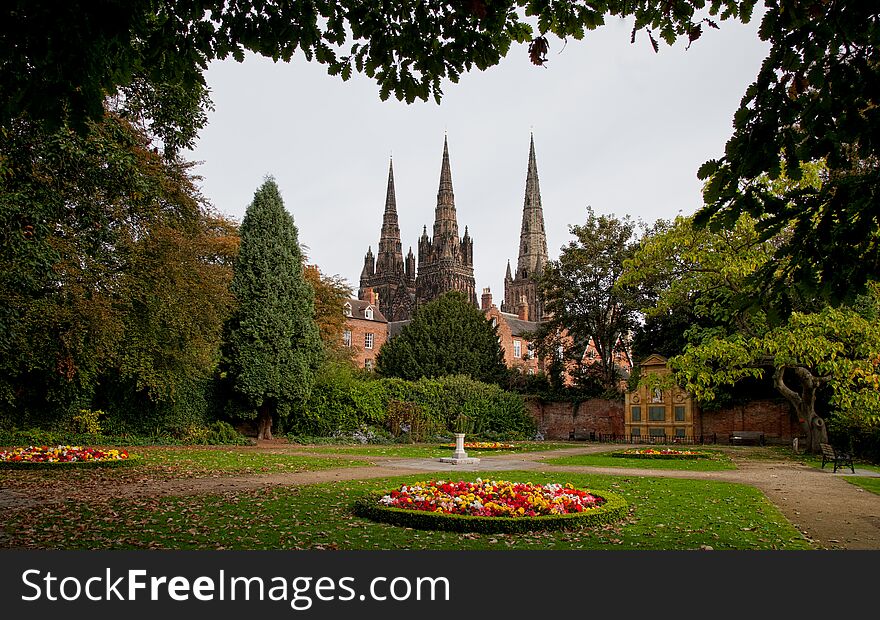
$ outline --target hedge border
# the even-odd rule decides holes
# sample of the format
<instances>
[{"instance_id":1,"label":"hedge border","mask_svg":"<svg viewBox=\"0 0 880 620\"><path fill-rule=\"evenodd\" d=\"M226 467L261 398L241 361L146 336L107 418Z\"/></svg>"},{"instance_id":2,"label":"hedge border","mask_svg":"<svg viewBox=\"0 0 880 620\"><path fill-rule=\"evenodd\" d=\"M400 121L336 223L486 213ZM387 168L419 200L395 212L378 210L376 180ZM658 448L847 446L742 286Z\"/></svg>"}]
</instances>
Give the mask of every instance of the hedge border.
<instances>
[{"instance_id":1,"label":"hedge border","mask_svg":"<svg viewBox=\"0 0 880 620\"><path fill-rule=\"evenodd\" d=\"M695 460L703 458L713 458L710 453L703 452L696 454L642 454L622 452L612 452L611 457L622 458L649 459L687 460Z\"/></svg>"},{"instance_id":2,"label":"hedge border","mask_svg":"<svg viewBox=\"0 0 880 620\"><path fill-rule=\"evenodd\" d=\"M19 470L80 469L105 468L132 466L140 464L144 459L138 455L130 455L125 459L98 461L51 462L9 461L0 461L0 470Z\"/></svg>"},{"instance_id":3,"label":"hedge border","mask_svg":"<svg viewBox=\"0 0 880 620\"><path fill-rule=\"evenodd\" d=\"M548 515L533 517L501 517L471 516L411 510L378 505L378 500L392 490L371 493L355 502L353 509L355 515L375 521L393 525L425 530L435 530L457 532L502 533L515 533L552 530L564 530L609 524L622 520L628 512L628 504L623 497L610 492L581 489L605 499L605 503L598 507L585 512L561 515Z\"/></svg>"}]
</instances>

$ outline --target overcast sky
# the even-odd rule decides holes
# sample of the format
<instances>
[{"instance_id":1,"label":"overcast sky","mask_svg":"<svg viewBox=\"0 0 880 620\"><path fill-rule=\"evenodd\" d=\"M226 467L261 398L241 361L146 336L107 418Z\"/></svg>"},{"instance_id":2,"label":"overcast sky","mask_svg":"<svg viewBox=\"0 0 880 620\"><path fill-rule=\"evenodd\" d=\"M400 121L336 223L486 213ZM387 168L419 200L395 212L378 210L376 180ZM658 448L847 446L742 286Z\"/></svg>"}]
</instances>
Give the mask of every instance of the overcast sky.
<instances>
[{"instance_id":1,"label":"overcast sky","mask_svg":"<svg viewBox=\"0 0 880 620\"><path fill-rule=\"evenodd\" d=\"M496 303L503 299L503 279L508 258L516 266L530 133L534 136L550 258L557 259L560 247L570 240L568 225L584 222L587 204L598 213L625 215L648 222L694 212L702 203L696 171L705 160L720 156L732 130L732 116L769 48L757 38L758 18L747 24L723 22L719 31L709 29L687 52L683 41L654 53L644 33L630 45L631 21L613 20L581 41L569 40L567 45L552 39L546 69L529 64L526 46L515 46L498 67L466 74L458 84L446 84L442 103L379 101L377 85L362 75L343 82L300 56L287 65L252 55L241 64L231 60L212 64L206 75L216 109L189 158L199 161L202 192L218 210L240 221L265 175L274 175L311 260L325 273L342 275L356 290L366 248L377 249L384 205L389 157L393 155L398 210L404 254L411 245L415 254L423 225L432 228L445 131L447 135L460 234L467 225L473 238L477 293L490 286Z\"/></svg>"}]
</instances>

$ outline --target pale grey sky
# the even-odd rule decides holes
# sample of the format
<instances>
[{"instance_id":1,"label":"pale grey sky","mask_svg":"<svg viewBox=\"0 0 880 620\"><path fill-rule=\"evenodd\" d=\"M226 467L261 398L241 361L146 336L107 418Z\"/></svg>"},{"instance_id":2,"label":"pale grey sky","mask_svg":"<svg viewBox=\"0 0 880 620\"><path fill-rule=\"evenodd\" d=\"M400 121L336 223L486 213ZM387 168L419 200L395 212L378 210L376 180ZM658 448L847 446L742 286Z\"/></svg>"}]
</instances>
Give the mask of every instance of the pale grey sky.
<instances>
[{"instance_id":1,"label":"pale grey sky","mask_svg":"<svg viewBox=\"0 0 880 620\"><path fill-rule=\"evenodd\" d=\"M598 213L627 214L647 222L692 213L702 204L697 169L707 159L720 156L732 130L733 114L769 48L757 38L758 17L749 24L722 22L720 31L710 29L686 51L683 41L654 53L644 33L630 45L631 20L613 20L581 41L569 40L567 45L552 39L546 69L530 64L525 46L515 46L498 67L464 75L458 84L446 84L442 103L379 101L377 85L361 75L344 82L298 56L288 65L253 56L240 64L230 60L212 64L206 74L216 109L190 158L202 162L197 168L203 193L222 212L240 220L266 174L274 175L312 261L325 273L342 275L356 289L367 246L377 249L384 205L389 155L393 154L397 201L404 254L411 245L415 254L423 225L432 228L445 131L447 135L460 232L468 225L473 240L477 291L490 286L497 304L503 297L503 279L508 258L515 267L523 202L530 130L534 133L550 259L571 239L567 226L583 222L587 204Z\"/></svg>"}]
</instances>

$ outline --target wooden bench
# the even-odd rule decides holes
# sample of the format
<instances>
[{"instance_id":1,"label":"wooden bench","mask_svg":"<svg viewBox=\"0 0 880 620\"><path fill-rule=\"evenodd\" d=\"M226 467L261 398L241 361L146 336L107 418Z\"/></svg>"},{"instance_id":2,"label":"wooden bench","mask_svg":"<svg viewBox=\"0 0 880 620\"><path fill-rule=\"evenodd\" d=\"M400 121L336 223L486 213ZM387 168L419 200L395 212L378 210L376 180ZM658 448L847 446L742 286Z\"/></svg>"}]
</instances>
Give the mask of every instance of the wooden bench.
<instances>
[{"instance_id":1,"label":"wooden bench","mask_svg":"<svg viewBox=\"0 0 880 620\"><path fill-rule=\"evenodd\" d=\"M765 445L765 436L763 431L751 431L741 430L741 431L732 431L729 436L729 444L734 445L743 445L749 443L753 443L757 445Z\"/></svg>"},{"instance_id":2,"label":"wooden bench","mask_svg":"<svg viewBox=\"0 0 880 620\"><path fill-rule=\"evenodd\" d=\"M834 472L835 474L839 466L842 469L848 465L851 469L852 473L855 473L851 453L833 448L830 444L822 443L820 445L822 452L822 463L821 467L823 470L826 463L834 463Z\"/></svg>"},{"instance_id":3,"label":"wooden bench","mask_svg":"<svg viewBox=\"0 0 880 620\"><path fill-rule=\"evenodd\" d=\"M569 440L578 441L595 441L595 431L591 432L583 431L570 431Z\"/></svg>"}]
</instances>

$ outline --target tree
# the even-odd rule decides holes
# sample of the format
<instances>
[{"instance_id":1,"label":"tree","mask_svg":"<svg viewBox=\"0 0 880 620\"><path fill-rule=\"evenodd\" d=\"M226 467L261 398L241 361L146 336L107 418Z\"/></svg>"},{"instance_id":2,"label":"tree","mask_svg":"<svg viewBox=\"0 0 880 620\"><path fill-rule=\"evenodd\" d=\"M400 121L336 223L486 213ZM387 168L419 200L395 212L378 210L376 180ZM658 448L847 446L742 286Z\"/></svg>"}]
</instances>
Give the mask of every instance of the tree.
<instances>
[{"instance_id":1,"label":"tree","mask_svg":"<svg viewBox=\"0 0 880 620\"><path fill-rule=\"evenodd\" d=\"M350 298L353 292L351 286L341 277L337 275L329 276L322 273L316 265L307 265L304 271L304 277L311 286L315 295L315 309L316 321L325 350L328 355L340 360L353 360L353 349L343 345L343 333L345 329L346 319L342 310L345 301Z\"/></svg>"},{"instance_id":2,"label":"tree","mask_svg":"<svg viewBox=\"0 0 880 620\"><path fill-rule=\"evenodd\" d=\"M692 217L678 217L672 225L659 228L660 232L644 237L622 280L632 286L644 279L668 282L654 307L644 309L649 317L688 307L702 321L685 332L688 343L681 354L668 360L677 380L701 402L710 402L716 397L720 386L733 385L746 378L759 379L769 374L778 393L791 404L807 438L807 449L818 450L819 443L828 441L823 417L816 409L816 397L822 386L829 386L840 411L871 398L880 352L880 328L851 307L834 308L799 296L786 298L791 311L781 316L773 310L781 305L778 300L764 297L753 276L778 263L774 255L780 239L763 240L756 221L744 214L731 229L715 233L694 226Z\"/></svg>"},{"instance_id":3,"label":"tree","mask_svg":"<svg viewBox=\"0 0 880 620\"><path fill-rule=\"evenodd\" d=\"M507 376L496 328L491 325L480 310L471 304L463 294L458 292L449 292L417 309L412 321L401 333L383 346L377 358L377 371L384 376L415 380L423 377L432 378L453 375L466 375L475 380L490 383L500 383Z\"/></svg>"},{"instance_id":4,"label":"tree","mask_svg":"<svg viewBox=\"0 0 880 620\"><path fill-rule=\"evenodd\" d=\"M237 241L236 225L209 210L195 187L186 161L164 158L145 147L146 135L130 122L110 112L84 136L63 128L51 132L24 118L0 133L0 352L0 401L5 418L15 424L58 424L72 411L96 405L112 414L119 427L134 426L160 408L174 410L194 383L210 378L217 364L221 331L232 305L228 287ZM167 421L153 417L151 431ZM127 405L111 394L124 394Z\"/></svg>"},{"instance_id":5,"label":"tree","mask_svg":"<svg viewBox=\"0 0 880 620\"><path fill-rule=\"evenodd\" d=\"M269 177L257 191L241 225L241 246L235 265L231 288L238 305L227 326L225 348L226 375L235 397L239 415L244 418L256 418L258 422L258 439L271 439L273 419L284 420L290 413L292 405L308 398L322 355L322 347L315 319L314 293L303 275L303 262L298 240L298 233L291 216L285 209L276 183Z\"/></svg>"},{"instance_id":6,"label":"tree","mask_svg":"<svg viewBox=\"0 0 880 620\"><path fill-rule=\"evenodd\" d=\"M593 342L598 358L588 365L598 368L601 384L608 390L616 390L620 372L614 360L621 346L628 345L630 331L635 327L640 299L638 289L616 286L624 268L624 261L631 256L635 246L634 233L635 226L628 216L622 219L606 215L596 216L588 206L586 224L570 226L570 232L576 239L563 247L559 260L548 262L541 280L542 292L550 318L543 324L539 335L542 352L555 353L561 343L564 356L574 368L576 374L595 376L596 372L587 372L583 358L589 342Z\"/></svg>"}]
</instances>

